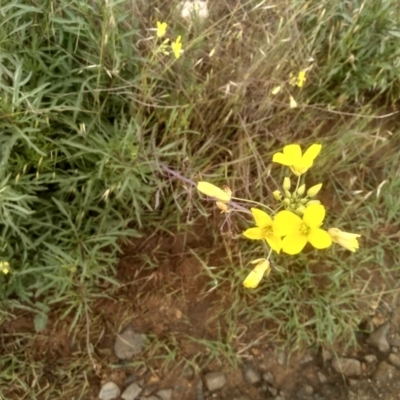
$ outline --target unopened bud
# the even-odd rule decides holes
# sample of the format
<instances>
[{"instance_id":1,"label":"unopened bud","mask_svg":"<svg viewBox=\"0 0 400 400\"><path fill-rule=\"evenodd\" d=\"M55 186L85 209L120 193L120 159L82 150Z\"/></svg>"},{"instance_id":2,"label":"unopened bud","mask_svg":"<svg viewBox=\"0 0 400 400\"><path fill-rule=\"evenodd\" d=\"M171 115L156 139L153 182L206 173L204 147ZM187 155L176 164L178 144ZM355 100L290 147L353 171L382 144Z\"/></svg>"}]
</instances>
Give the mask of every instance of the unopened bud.
<instances>
[{"instance_id":1,"label":"unopened bud","mask_svg":"<svg viewBox=\"0 0 400 400\"><path fill-rule=\"evenodd\" d=\"M303 215L306 208L307 207L300 205L302 206L297 207L296 209L296 213L299 215Z\"/></svg>"},{"instance_id":2,"label":"unopened bud","mask_svg":"<svg viewBox=\"0 0 400 400\"><path fill-rule=\"evenodd\" d=\"M285 197L286 198L290 199L292 197L290 192L287 190L284 191Z\"/></svg>"},{"instance_id":3,"label":"unopened bud","mask_svg":"<svg viewBox=\"0 0 400 400\"><path fill-rule=\"evenodd\" d=\"M321 204L319 200L311 200L309 201L308 201L306 205L307 205L307 207L311 205L317 205Z\"/></svg>"},{"instance_id":4,"label":"unopened bud","mask_svg":"<svg viewBox=\"0 0 400 400\"><path fill-rule=\"evenodd\" d=\"M305 204L309 201L308 199L304 198L302 200L301 198L299 202L304 205Z\"/></svg>"},{"instance_id":5,"label":"unopened bud","mask_svg":"<svg viewBox=\"0 0 400 400\"><path fill-rule=\"evenodd\" d=\"M288 207L290 204L290 200L287 198L286 197L283 201L284 206Z\"/></svg>"},{"instance_id":6,"label":"unopened bud","mask_svg":"<svg viewBox=\"0 0 400 400\"><path fill-rule=\"evenodd\" d=\"M307 194L308 197L313 197L317 195L320 190L322 186L322 184L317 184L308 189Z\"/></svg>"},{"instance_id":7,"label":"unopened bud","mask_svg":"<svg viewBox=\"0 0 400 400\"><path fill-rule=\"evenodd\" d=\"M289 191L291 187L291 182L289 177L285 177L283 183L283 185L282 186L285 191Z\"/></svg>"},{"instance_id":8,"label":"unopened bud","mask_svg":"<svg viewBox=\"0 0 400 400\"><path fill-rule=\"evenodd\" d=\"M299 196L302 196L305 192L305 184L303 184L296 190L298 191L296 191Z\"/></svg>"},{"instance_id":9,"label":"unopened bud","mask_svg":"<svg viewBox=\"0 0 400 400\"><path fill-rule=\"evenodd\" d=\"M282 198L282 193L278 190L277 190L273 192L273 197L276 199L274 200L280 201Z\"/></svg>"}]
</instances>

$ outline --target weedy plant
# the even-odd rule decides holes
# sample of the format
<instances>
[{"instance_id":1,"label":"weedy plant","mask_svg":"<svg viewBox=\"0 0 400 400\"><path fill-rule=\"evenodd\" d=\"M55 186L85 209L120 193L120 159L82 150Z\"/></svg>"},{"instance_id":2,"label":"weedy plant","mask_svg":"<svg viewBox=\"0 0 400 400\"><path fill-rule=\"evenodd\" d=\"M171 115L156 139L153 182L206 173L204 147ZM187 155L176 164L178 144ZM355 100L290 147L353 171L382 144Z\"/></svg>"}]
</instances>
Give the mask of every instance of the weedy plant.
<instances>
[{"instance_id":1,"label":"weedy plant","mask_svg":"<svg viewBox=\"0 0 400 400\"><path fill-rule=\"evenodd\" d=\"M296 188L291 192L291 181L289 177L285 177L281 189L273 192L274 199L280 204L276 207L255 201L234 197L229 188L221 189L207 182L199 181L196 187L199 191L215 199L217 207L230 218L234 212L246 212L242 205L244 203L255 205L262 208L251 208L251 213L255 221L256 227L250 228L243 232L243 236L252 240L261 240L266 247L267 253L266 257L251 261L255 266L243 283L246 288L256 288L264 275L269 275L271 271L271 264L270 259L273 251L279 254L282 250L285 254L294 255L300 253L309 242L315 249L327 249L334 242L353 252L359 248L358 239L361 235L341 231L337 228L331 228L327 231L321 229L325 216L325 208L320 202L314 198L322 188L322 183L314 185L307 190L304 181L304 175L313 164L315 159L321 150L321 145L313 144L303 154L298 144L284 146L283 152L275 153L272 161L287 166L297 178Z\"/></svg>"}]
</instances>

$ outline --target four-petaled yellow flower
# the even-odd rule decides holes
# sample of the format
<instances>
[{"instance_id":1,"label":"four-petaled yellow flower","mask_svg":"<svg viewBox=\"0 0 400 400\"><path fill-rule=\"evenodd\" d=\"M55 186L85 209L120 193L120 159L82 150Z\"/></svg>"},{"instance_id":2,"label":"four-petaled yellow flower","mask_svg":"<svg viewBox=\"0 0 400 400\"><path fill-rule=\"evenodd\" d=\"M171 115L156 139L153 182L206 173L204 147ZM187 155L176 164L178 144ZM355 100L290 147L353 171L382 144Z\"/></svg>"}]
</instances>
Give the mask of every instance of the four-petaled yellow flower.
<instances>
[{"instance_id":1,"label":"four-petaled yellow flower","mask_svg":"<svg viewBox=\"0 0 400 400\"><path fill-rule=\"evenodd\" d=\"M288 254L292 255L300 253L309 241L316 249L323 249L329 247L332 243L331 237L328 233L320 228L323 222L325 215L325 208L321 205L309 205L304 212L303 219L290 211L285 210L280 212L275 216L274 223L274 231L276 235L285 237L282 240L282 251Z\"/></svg>"},{"instance_id":2,"label":"four-petaled yellow flower","mask_svg":"<svg viewBox=\"0 0 400 400\"><path fill-rule=\"evenodd\" d=\"M279 163L290 167L293 173L297 176L299 176L307 171L313 164L314 160L318 155L321 151L322 145L318 144L313 144L307 149L303 155L302 154L301 147L297 144L292 144L284 147L283 152L278 152L273 155L273 162Z\"/></svg>"},{"instance_id":3,"label":"four-petaled yellow flower","mask_svg":"<svg viewBox=\"0 0 400 400\"><path fill-rule=\"evenodd\" d=\"M182 51L181 35L179 35L175 41L171 43L171 47L173 51L175 56L177 59L179 58Z\"/></svg>"},{"instance_id":4,"label":"four-petaled yellow flower","mask_svg":"<svg viewBox=\"0 0 400 400\"><path fill-rule=\"evenodd\" d=\"M157 37L160 38L164 37L166 33L167 27L168 26L166 22L160 23L162 22L157 21Z\"/></svg>"},{"instance_id":5,"label":"four-petaled yellow flower","mask_svg":"<svg viewBox=\"0 0 400 400\"><path fill-rule=\"evenodd\" d=\"M353 252L354 252L359 248L359 244L357 238L362 236L361 235L352 233L344 232L337 228L329 228L328 232L333 242L337 243L343 247Z\"/></svg>"},{"instance_id":6,"label":"four-petaled yellow flower","mask_svg":"<svg viewBox=\"0 0 400 400\"><path fill-rule=\"evenodd\" d=\"M1 261L0 264L0 271L5 275L7 275L9 272L9 263L6 261Z\"/></svg>"},{"instance_id":7,"label":"four-petaled yellow flower","mask_svg":"<svg viewBox=\"0 0 400 400\"><path fill-rule=\"evenodd\" d=\"M230 189L229 188L225 188L225 190L221 189L218 187L210 183L202 181L201 181L197 183L197 189L202 193L210 197L211 197L215 198L218 202L227 203L230 201L232 193Z\"/></svg>"},{"instance_id":8,"label":"four-petaled yellow flower","mask_svg":"<svg viewBox=\"0 0 400 400\"><path fill-rule=\"evenodd\" d=\"M275 234L273 227L273 222L270 216L265 212L261 210L255 208L251 208L252 213L257 227L250 228L246 230L243 234L246 238L256 240L265 240L271 248L278 253L280 252L281 248L281 238Z\"/></svg>"},{"instance_id":9,"label":"four-petaled yellow flower","mask_svg":"<svg viewBox=\"0 0 400 400\"><path fill-rule=\"evenodd\" d=\"M256 288L262 279L264 275L268 276L271 270L270 266L270 262L266 259L262 258L258 259L251 262L253 264L257 264L255 268L251 271L244 281L243 284L246 288Z\"/></svg>"}]
</instances>

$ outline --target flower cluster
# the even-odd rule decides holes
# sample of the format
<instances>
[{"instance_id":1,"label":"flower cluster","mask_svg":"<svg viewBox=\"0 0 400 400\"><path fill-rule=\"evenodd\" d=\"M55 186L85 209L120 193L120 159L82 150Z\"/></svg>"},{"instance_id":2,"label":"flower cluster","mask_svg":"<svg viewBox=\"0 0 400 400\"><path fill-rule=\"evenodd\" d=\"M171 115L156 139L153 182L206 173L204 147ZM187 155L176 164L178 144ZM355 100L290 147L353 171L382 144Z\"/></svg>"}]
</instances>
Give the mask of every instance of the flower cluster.
<instances>
[{"instance_id":1,"label":"flower cluster","mask_svg":"<svg viewBox=\"0 0 400 400\"><path fill-rule=\"evenodd\" d=\"M358 239L361 235L352 233L344 232L337 228L330 228L326 230L322 228L326 213L325 207L319 201L314 199L322 187L321 183L311 186L308 190L304 182L303 175L314 163L322 148L321 144L313 144L303 154L298 144L292 144L284 147L283 151L275 153L272 161L288 167L297 178L297 184L291 192L292 183L289 177L285 177L281 189L274 191L273 196L278 204L277 210L274 211L266 205L249 200L239 199L232 196L232 191L228 188L221 189L210 183L201 181L197 185L197 189L202 193L215 199L217 207L225 213L229 213L238 207L234 200L246 201L252 204L256 203L268 211L252 207L250 211L256 225L242 232L244 237L251 240L259 240L266 244L269 251L268 257L254 260L250 263L257 264L246 278L243 283L246 288L256 288L263 277L269 275L271 268L270 258L273 252L295 255L301 252L308 243L316 249L325 249L336 243L348 250L355 252L359 247Z\"/></svg>"},{"instance_id":2,"label":"flower cluster","mask_svg":"<svg viewBox=\"0 0 400 400\"><path fill-rule=\"evenodd\" d=\"M299 88L302 88L307 79L306 76L306 70L300 70L297 75L290 73L289 78L289 83L291 86L295 86ZM293 96L292 96L289 91L290 107L291 108L295 108L297 107L297 103ZM272 95L276 95L281 91L284 86L280 85L274 87L271 91Z\"/></svg>"},{"instance_id":3,"label":"flower cluster","mask_svg":"<svg viewBox=\"0 0 400 400\"><path fill-rule=\"evenodd\" d=\"M176 39L174 42L173 40L169 46L170 39L165 39L159 47L157 52L160 52L164 54L169 55L169 48L171 49L176 59L178 59L182 53L183 52L182 47L181 39L182 39L180 34ZM164 22L157 21L157 23L156 34L157 38L162 38L166 35L168 24Z\"/></svg>"}]
</instances>

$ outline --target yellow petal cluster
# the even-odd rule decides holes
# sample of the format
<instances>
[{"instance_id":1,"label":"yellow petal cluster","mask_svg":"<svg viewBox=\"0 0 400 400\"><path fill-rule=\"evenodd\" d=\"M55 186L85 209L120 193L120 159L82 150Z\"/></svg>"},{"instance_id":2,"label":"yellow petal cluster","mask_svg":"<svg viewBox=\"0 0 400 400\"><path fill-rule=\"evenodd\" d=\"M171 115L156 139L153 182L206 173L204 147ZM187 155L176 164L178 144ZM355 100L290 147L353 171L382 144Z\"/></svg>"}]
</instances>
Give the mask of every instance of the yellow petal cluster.
<instances>
[{"instance_id":1,"label":"yellow petal cluster","mask_svg":"<svg viewBox=\"0 0 400 400\"><path fill-rule=\"evenodd\" d=\"M312 166L315 159L321 151L322 146L319 144L312 144L302 155L301 147L297 144L292 144L284 147L283 152L278 152L273 155L273 162L275 162L290 167L293 173L297 176L299 176L303 174Z\"/></svg>"},{"instance_id":2,"label":"yellow petal cluster","mask_svg":"<svg viewBox=\"0 0 400 400\"><path fill-rule=\"evenodd\" d=\"M157 21L157 33L156 33L158 38L160 38L164 37L166 33L167 27L168 26L166 22L162 22Z\"/></svg>"},{"instance_id":3,"label":"yellow petal cluster","mask_svg":"<svg viewBox=\"0 0 400 400\"><path fill-rule=\"evenodd\" d=\"M197 189L202 193L217 200L218 201L224 203L228 203L231 199L232 191L228 188L226 188L226 190L221 189L218 187L210 183L203 181L199 181L197 184Z\"/></svg>"}]
</instances>

